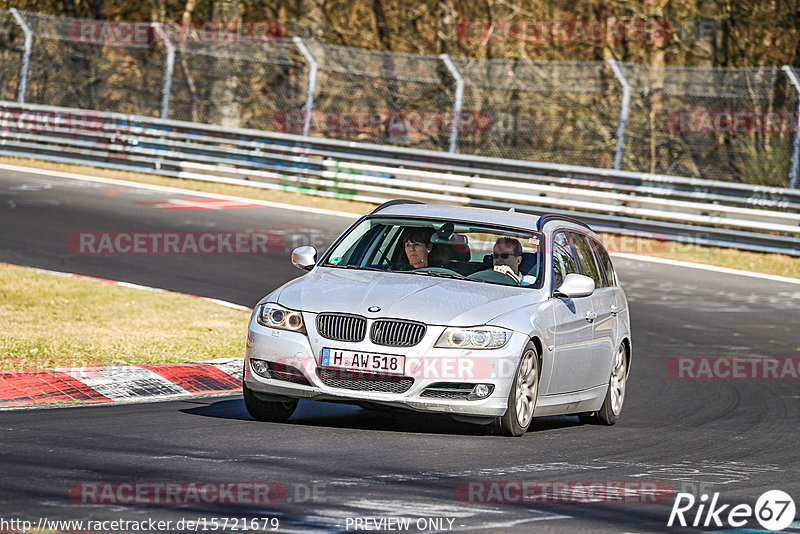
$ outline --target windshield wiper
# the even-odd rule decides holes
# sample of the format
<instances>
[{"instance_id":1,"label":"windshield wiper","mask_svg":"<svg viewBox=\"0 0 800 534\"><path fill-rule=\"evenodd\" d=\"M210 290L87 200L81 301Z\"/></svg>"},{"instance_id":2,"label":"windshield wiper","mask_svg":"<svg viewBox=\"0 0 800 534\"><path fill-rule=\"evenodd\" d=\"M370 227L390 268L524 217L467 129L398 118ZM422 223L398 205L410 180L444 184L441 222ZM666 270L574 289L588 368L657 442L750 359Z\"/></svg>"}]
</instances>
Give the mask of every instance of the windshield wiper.
<instances>
[{"instance_id":1,"label":"windshield wiper","mask_svg":"<svg viewBox=\"0 0 800 534\"><path fill-rule=\"evenodd\" d=\"M349 269L361 270L374 271L385 272L385 269L374 267L368 266L346 265L323 265L326 267Z\"/></svg>"},{"instance_id":2,"label":"windshield wiper","mask_svg":"<svg viewBox=\"0 0 800 534\"><path fill-rule=\"evenodd\" d=\"M484 283L484 280L476 279L465 276L458 273L445 273L433 271L407 271L414 274L448 278L462 280L466 280L476 282Z\"/></svg>"}]
</instances>

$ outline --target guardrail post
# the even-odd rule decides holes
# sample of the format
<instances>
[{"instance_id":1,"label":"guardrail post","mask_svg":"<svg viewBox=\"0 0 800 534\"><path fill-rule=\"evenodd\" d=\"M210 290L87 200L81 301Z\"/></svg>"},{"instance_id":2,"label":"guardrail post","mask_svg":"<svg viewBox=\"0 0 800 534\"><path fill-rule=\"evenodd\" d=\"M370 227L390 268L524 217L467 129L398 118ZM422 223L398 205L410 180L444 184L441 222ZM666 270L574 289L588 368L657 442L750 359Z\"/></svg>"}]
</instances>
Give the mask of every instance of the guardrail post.
<instances>
[{"instance_id":1,"label":"guardrail post","mask_svg":"<svg viewBox=\"0 0 800 534\"><path fill-rule=\"evenodd\" d=\"M28 75L33 37L33 33L28 26L20 12L15 8L10 8L9 10L15 20L22 30L25 36L24 41L24 48L20 67L17 94L17 101L21 104L25 103Z\"/></svg>"},{"instance_id":2,"label":"guardrail post","mask_svg":"<svg viewBox=\"0 0 800 534\"><path fill-rule=\"evenodd\" d=\"M456 82L455 95L453 109L453 119L450 134L448 151L455 154L460 123L460 116L463 102L464 84L464 79L448 54L442 54L439 56Z\"/></svg>"},{"instance_id":3,"label":"guardrail post","mask_svg":"<svg viewBox=\"0 0 800 534\"><path fill-rule=\"evenodd\" d=\"M623 91L616 135L616 141L613 168L617 170L621 169L621 164L624 147L624 140L630 108L631 92L631 87L622 70L614 59L609 59L607 62L612 70L616 78L622 87Z\"/></svg>"},{"instance_id":4,"label":"guardrail post","mask_svg":"<svg viewBox=\"0 0 800 534\"><path fill-rule=\"evenodd\" d=\"M793 142L793 149L790 169L788 181L788 187L793 189L798 187L798 173L800 170L800 81L791 66L785 64L782 68L797 92L798 104L796 115L794 119L796 130Z\"/></svg>"},{"instance_id":5,"label":"guardrail post","mask_svg":"<svg viewBox=\"0 0 800 534\"><path fill-rule=\"evenodd\" d=\"M304 114L303 135L308 136L310 132L311 121L316 83L318 64L312 53L303 40L299 37L295 36L293 40L297 47L308 63L309 67L308 83L305 103L304 108Z\"/></svg>"},{"instance_id":6,"label":"guardrail post","mask_svg":"<svg viewBox=\"0 0 800 534\"><path fill-rule=\"evenodd\" d=\"M162 23L153 22L152 26L163 40L167 51L166 64L165 66L160 113L160 118L165 119L169 118L171 91L175 59L175 47L171 42L164 28Z\"/></svg>"}]
</instances>

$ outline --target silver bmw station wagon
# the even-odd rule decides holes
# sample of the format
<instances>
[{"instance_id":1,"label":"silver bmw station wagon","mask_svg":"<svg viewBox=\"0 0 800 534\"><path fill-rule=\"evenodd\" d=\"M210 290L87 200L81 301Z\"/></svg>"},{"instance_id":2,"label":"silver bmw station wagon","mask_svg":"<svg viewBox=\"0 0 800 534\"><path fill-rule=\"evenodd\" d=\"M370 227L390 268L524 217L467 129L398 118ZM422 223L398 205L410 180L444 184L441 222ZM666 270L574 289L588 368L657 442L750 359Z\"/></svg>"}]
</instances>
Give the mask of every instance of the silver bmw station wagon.
<instances>
[{"instance_id":1,"label":"silver bmw station wagon","mask_svg":"<svg viewBox=\"0 0 800 534\"><path fill-rule=\"evenodd\" d=\"M562 215L536 216L485 209L426 204L407 200L391 200L354 222L319 259L313 247L300 247L291 254L294 265L309 272L275 290L258 303L250 320L244 369L243 394L248 412L259 421L283 421L290 417L301 399L355 403L367 407L397 407L423 412L447 414L461 421L493 425L505 435L520 436L528 429L534 416L576 414L583 423L614 425L622 410L632 353L628 305L607 251L598 236L586 224Z\"/></svg>"}]
</instances>

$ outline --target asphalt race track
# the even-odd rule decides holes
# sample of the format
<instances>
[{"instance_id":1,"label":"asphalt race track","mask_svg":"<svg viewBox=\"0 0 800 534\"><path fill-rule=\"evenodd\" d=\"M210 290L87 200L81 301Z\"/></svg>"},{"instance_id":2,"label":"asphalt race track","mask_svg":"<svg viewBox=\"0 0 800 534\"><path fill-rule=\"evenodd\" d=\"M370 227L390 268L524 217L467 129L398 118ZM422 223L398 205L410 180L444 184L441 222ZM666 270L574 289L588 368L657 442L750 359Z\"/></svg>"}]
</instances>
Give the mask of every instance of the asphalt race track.
<instances>
[{"instance_id":1,"label":"asphalt race track","mask_svg":"<svg viewBox=\"0 0 800 534\"><path fill-rule=\"evenodd\" d=\"M584 426L573 417L537 418L528 434L519 439L491 436L483 429L437 416L369 411L354 406L303 402L287 424L263 424L250 419L239 396L121 405L0 411L0 518L29 520L88 519L166 520L226 518L279 518L278 532L354 532L357 519L410 518L410 532L676 532L725 531L733 527L679 528L666 526L677 491L718 496L718 504L754 504L765 490L783 489L800 505L800 379L678 379L667 373L667 361L679 357L800 357L800 289L799 285L617 258L615 262L632 309L633 363L623 416L615 427ZM349 222L349 218L264 207L217 209L166 209L175 206L204 207L192 196L0 170L0 261L114 279L218 298L249 306L276 286L301 274L288 260L290 248L304 244L327 245ZM151 255L147 254L92 255L74 253L67 244L73 234L84 232L239 232L262 229L282 235L284 247L276 254ZM265 506L240 503L95 504L81 492L85 482L132 483L207 483L268 483L280 502ZM498 481L504 489L512 482L587 484L596 481L672 489L654 499L633 495L621 502L532 502L511 491L485 503L488 493L463 491L471 481ZM800 532L800 522L786 531ZM693 521L697 507L685 516ZM752 519L747 527L762 528Z\"/></svg>"}]
</instances>

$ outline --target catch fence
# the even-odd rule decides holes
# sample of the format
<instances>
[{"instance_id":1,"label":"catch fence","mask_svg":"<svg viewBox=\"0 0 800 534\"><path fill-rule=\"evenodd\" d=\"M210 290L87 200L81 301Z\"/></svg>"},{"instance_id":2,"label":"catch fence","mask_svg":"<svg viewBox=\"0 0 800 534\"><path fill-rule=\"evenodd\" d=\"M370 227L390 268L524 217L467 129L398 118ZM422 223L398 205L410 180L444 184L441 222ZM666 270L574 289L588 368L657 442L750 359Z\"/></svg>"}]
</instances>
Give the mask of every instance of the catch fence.
<instances>
[{"instance_id":1,"label":"catch fence","mask_svg":"<svg viewBox=\"0 0 800 534\"><path fill-rule=\"evenodd\" d=\"M390 53L337 46L278 34L244 43L221 39L199 42L176 38L175 28L161 22L128 24L75 19L15 11L0 11L0 100L130 114L216 125L426 150L662 174L759 185L796 188L800 156L800 82L794 67L727 68L659 67L632 63L511 61Z\"/></svg>"}]
</instances>

